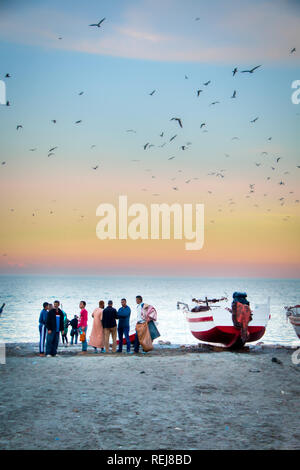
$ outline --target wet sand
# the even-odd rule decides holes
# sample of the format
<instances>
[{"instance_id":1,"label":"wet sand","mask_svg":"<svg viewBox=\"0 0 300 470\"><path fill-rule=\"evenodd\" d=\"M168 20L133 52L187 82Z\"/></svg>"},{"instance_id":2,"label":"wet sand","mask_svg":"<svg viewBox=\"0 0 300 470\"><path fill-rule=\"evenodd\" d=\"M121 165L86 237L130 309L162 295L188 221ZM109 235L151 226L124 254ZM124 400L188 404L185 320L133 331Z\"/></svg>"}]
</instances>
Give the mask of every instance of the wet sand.
<instances>
[{"instance_id":1,"label":"wet sand","mask_svg":"<svg viewBox=\"0 0 300 470\"><path fill-rule=\"evenodd\" d=\"M295 349L261 346L238 352L225 351L220 348L156 346L154 351L143 355L96 354L92 352L85 356L78 355L80 346L59 349L60 356L53 358L40 358L37 354L37 344L9 344L7 348L6 364L0 366L0 449L106 449L113 450L138 449L170 449L174 450L215 449L300 449L299 407L300 387L300 364L295 366L290 358ZM271 362L275 356L281 363Z\"/></svg>"}]
</instances>

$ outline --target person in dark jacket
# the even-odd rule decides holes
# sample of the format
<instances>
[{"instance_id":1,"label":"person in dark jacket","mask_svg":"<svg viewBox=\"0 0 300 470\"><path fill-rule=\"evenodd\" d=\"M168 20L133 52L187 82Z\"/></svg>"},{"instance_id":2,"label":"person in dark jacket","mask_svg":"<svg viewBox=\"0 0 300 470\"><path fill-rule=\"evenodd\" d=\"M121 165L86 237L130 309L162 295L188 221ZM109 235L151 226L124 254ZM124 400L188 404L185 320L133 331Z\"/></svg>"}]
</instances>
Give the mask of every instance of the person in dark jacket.
<instances>
[{"instance_id":1,"label":"person in dark jacket","mask_svg":"<svg viewBox=\"0 0 300 470\"><path fill-rule=\"evenodd\" d=\"M59 307L60 303L57 299L54 303L54 308L49 311L47 316L46 327L48 331L47 336L46 349L46 353L47 357L56 356L57 352L57 349L59 341L59 336L60 332L64 330L64 317L63 313Z\"/></svg>"},{"instance_id":2,"label":"person in dark jacket","mask_svg":"<svg viewBox=\"0 0 300 470\"><path fill-rule=\"evenodd\" d=\"M110 334L112 337L112 352L116 352L117 342L117 325L116 321L117 317L117 312L115 308L113 308L113 302L110 300L107 307L103 311L102 322L104 333L104 347L106 352L109 352L109 342Z\"/></svg>"},{"instance_id":3,"label":"person in dark jacket","mask_svg":"<svg viewBox=\"0 0 300 470\"><path fill-rule=\"evenodd\" d=\"M72 328L70 333L71 339L71 345L73 345L74 338L75 336L75 344L77 344L78 338L78 316L76 315L74 315L74 317L70 322L71 328Z\"/></svg>"},{"instance_id":4,"label":"person in dark jacket","mask_svg":"<svg viewBox=\"0 0 300 470\"><path fill-rule=\"evenodd\" d=\"M127 347L127 353L130 353L130 349L131 345L129 337L130 321L131 308L127 305L127 301L124 297L122 300L121 298L121 305L122 305L119 309L117 315L119 320L118 323L118 331L119 345L117 353L118 352L122 353L123 341L123 335L125 336Z\"/></svg>"},{"instance_id":5,"label":"person in dark jacket","mask_svg":"<svg viewBox=\"0 0 300 470\"><path fill-rule=\"evenodd\" d=\"M46 335L47 331L46 324L48 313L49 308L49 304L48 302L44 302L42 311L40 312L39 321L39 331L40 335L39 348L39 352L40 356L44 356L45 354L45 347Z\"/></svg>"}]
</instances>

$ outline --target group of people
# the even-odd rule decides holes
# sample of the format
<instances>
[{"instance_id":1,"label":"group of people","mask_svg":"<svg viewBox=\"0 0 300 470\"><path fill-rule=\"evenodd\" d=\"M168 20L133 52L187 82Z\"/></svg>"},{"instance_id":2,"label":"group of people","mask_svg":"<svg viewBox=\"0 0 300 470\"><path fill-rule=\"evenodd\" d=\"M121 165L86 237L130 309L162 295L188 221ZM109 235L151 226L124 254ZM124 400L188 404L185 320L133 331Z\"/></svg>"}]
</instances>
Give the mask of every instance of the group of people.
<instances>
[{"instance_id":1,"label":"group of people","mask_svg":"<svg viewBox=\"0 0 300 470\"><path fill-rule=\"evenodd\" d=\"M100 352L109 352L109 348L110 336L112 340L112 352L122 353L124 337L126 345L126 352L131 355L131 342L129 334L131 310L127 303L126 298L121 298L121 306L117 311L113 306L113 301L109 300L106 308L103 300L99 300L99 306L92 312L93 323L89 341L87 341L88 317L85 301L81 301L79 305L80 312L79 316L75 314L72 320L68 320L67 315L62 308L58 299L52 304L44 302L43 307L39 317L39 329L40 335L39 350L40 356L52 357L57 355L57 350L61 333L62 343L68 345L68 327L71 326L71 345L78 343L78 335L83 346L80 354L86 354L88 346L93 347L96 354L100 348ZM142 296L136 295L136 329L134 339L134 352L138 354L140 347L139 330L138 325L147 324L151 341L160 336L155 324L157 317L157 313L154 307L143 303Z\"/></svg>"}]
</instances>

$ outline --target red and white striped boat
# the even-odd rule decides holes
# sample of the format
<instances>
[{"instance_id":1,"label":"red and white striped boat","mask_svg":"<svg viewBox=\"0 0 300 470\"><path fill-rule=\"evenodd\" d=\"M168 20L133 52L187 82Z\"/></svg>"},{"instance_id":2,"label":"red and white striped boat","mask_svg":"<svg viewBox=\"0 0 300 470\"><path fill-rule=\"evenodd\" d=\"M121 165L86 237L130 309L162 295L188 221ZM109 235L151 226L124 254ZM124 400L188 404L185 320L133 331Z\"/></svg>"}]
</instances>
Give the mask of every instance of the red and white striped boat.
<instances>
[{"instance_id":1,"label":"red and white striped boat","mask_svg":"<svg viewBox=\"0 0 300 470\"><path fill-rule=\"evenodd\" d=\"M188 304L177 302L177 308L181 308L184 312L191 332L198 340L216 345L220 345L229 348L240 348L246 343L259 340L264 335L267 324L270 318L270 297L266 304L258 304L251 308L251 314L252 318L247 325L247 333L243 336L242 329L234 325L232 316L231 303L226 298L201 301L196 301L199 305L190 310ZM205 303L205 306L199 306L200 303Z\"/></svg>"},{"instance_id":2,"label":"red and white striped boat","mask_svg":"<svg viewBox=\"0 0 300 470\"><path fill-rule=\"evenodd\" d=\"M300 305L297 305L293 307L292 306L288 307L285 307L286 311L286 315L288 319L293 327L299 339L300 339Z\"/></svg>"}]
</instances>

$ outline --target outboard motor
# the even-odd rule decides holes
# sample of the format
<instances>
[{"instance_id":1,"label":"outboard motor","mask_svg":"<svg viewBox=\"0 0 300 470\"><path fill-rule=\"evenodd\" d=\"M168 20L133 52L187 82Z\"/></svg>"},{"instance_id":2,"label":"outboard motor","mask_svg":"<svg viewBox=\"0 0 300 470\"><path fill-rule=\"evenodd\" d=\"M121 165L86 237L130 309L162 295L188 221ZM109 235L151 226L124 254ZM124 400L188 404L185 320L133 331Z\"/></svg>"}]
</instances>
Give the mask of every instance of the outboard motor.
<instances>
[{"instance_id":1,"label":"outboard motor","mask_svg":"<svg viewBox=\"0 0 300 470\"><path fill-rule=\"evenodd\" d=\"M232 309L232 320L235 327L241 329L241 338L244 343L246 342L249 335L248 332L248 325L252 318L252 313L249 305L249 301L247 299L247 293L234 292L233 296Z\"/></svg>"}]
</instances>

